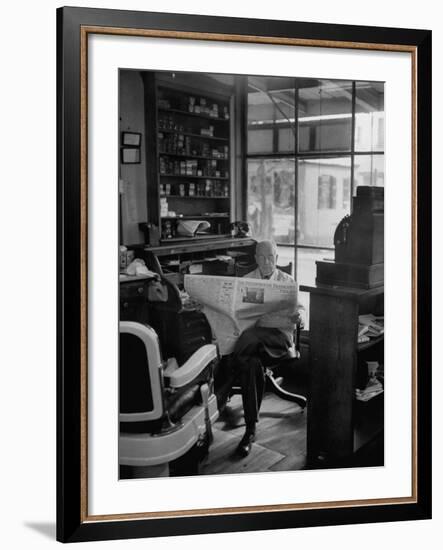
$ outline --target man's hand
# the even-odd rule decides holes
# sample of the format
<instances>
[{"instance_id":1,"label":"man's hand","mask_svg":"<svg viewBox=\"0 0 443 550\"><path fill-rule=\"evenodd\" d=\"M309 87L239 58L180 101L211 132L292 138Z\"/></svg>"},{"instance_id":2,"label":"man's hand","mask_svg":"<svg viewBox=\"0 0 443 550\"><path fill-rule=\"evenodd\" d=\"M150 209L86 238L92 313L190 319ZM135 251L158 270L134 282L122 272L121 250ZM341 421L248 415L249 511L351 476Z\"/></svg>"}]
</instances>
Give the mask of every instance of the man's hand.
<instances>
[{"instance_id":1,"label":"man's hand","mask_svg":"<svg viewBox=\"0 0 443 550\"><path fill-rule=\"evenodd\" d=\"M295 313L290 316L290 320L293 324L298 325L299 325L301 329L303 329L305 325L305 311L304 309L300 309Z\"/></svg>"}]
</instances>

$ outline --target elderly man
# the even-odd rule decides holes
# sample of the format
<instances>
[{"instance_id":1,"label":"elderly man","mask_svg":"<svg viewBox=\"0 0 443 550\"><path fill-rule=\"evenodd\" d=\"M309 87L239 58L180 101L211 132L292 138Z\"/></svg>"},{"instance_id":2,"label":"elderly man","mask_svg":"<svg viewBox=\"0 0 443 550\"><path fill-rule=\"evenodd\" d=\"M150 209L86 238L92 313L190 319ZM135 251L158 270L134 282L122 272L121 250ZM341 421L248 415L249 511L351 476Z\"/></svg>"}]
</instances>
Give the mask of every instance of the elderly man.
<instances>
[{"instance_id":1,"label":"elderly man","mask_svg":"<svg viewBox=\"0 0 443 550\"><path fill-rule=\"evenodd\" d=\"M239 372L246 429L245 433L236 449L237 454L244 457L250 453L251 447L255 439L257 421L264 390L265 382L264 366L287 354L289 349L293 344L293 335L295 324L300 318L300 313L298 312L292 315L288 314L287 326L277 328L272 325L272 316L264 315L254 326L243 331L236 343L232 357L234 369ZM244 276L248 278L265 279L284 282L294 282L293 278L276 267L277 257L276 245L272 241L266 240L257 243L255 257L257 268Z\"/></svg>"}]
</instances>

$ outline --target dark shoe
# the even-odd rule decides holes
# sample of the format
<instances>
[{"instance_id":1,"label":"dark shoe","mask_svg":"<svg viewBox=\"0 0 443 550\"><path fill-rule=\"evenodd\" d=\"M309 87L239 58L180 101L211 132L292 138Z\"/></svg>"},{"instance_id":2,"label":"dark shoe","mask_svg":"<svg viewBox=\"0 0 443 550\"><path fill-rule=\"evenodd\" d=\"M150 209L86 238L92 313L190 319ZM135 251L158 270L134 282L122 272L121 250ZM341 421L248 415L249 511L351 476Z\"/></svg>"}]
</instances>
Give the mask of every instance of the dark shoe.
<instances>
[{"instance_id":1,"label":"dark shoe","mask_svg":"<svg viewBox=\"0 0 443 550\"><path fill-rule=\"evenodd\" d=\"M246 431L244 435L238 445L236 449L236 454L239 456L244 457L248 456L252 448L252 444L255 440L255 432L250 431Z\"/></svg>"}]
</instances>

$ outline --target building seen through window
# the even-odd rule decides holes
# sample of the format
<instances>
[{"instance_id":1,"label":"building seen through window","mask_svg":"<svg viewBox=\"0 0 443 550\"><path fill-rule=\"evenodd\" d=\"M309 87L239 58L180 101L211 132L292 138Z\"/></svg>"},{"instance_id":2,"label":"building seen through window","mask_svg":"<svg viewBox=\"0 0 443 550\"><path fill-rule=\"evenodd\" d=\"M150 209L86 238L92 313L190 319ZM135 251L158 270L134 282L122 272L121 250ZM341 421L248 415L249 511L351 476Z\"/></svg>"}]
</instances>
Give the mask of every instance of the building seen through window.
<instances>
[{"instance_id":1,"label":"building seen through window","mask_svg":"<svg viewBox=\"0 0 443 550\"><path fill-rule=\"evenodd\" d=\"M248 77L247 177L247 218L250 224L253 237L257 239L273 239L278 243L279 263L293 263L295 276L299 284L315 284L315 261L333 257L333 237L336 226L345 215L351 213L352 197L359 185L384 186L384 84L375 82L269 77ZM301 293L300 301L309 299Z\"/></svg>"}]
</instances>

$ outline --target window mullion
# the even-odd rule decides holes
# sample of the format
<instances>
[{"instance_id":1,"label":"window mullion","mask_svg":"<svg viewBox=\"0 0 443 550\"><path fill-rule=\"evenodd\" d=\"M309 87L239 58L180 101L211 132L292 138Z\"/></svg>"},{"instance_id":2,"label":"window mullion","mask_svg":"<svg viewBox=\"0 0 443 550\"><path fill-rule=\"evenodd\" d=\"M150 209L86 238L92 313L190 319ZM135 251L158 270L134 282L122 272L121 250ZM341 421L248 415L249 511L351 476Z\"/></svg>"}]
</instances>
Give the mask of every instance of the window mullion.
<instances>
[{"instance_id":1,"label":"window mullion","mask_svg":"<svg viewBox=\"0 0 443 550\"><path fill-rule=\"evenodd\" d=\"M299 138L298 124L299 118L299 91L296 78L294 78L294 187L294 250L294 279L297 280L298 269L298 233L297 229L298 225L298 197L299 193L298 182L298 160Z\"/></svg>"},{"instance_id":2,"label":"window mullion","mask_svg":"<svg viewBox=\"0 0 443 550\"><path fill-rule=\"evenodd\" d=\"M351 122L351 156L350 193L350 212L352 212L352 199L354 191L354 171L355 149L355 130L356 126L355 121L356 94L356 84L354 80L352 83L352 104L351 111L352 115Z\"/></svg>"}]
</instances>

